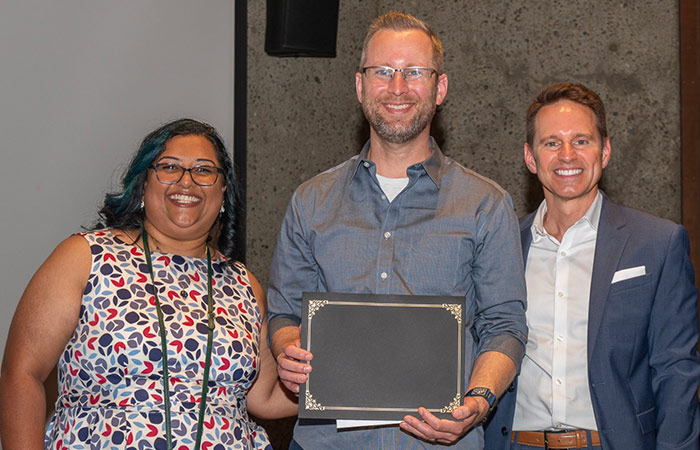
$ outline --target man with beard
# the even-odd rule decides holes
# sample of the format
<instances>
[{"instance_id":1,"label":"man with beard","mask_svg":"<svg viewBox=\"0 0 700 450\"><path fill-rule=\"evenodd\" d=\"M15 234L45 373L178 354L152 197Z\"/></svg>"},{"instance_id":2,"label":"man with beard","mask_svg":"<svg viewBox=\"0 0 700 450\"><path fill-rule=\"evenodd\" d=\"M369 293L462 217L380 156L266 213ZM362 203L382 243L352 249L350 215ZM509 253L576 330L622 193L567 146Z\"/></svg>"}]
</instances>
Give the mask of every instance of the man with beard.
<instances>
[{"instance_id":1,"label":"man with beard","mask_svg":"<svg viewBox=\"0 0 700 450\"><path fill-rule=\"evenodd\" d=\"M526 294L516 220L509 195L496 184L444 156L430 135L429 126L437 106L443 102L449 81L443 71L442 44L427 24L407 14L391 12L374 20L364 41L359 71L356 75L356 92L370 126L370 138L360 154L302 184L295 192L286 213L272 263L269 295L271 347L278 361L280 378L296 394L310 371L312 354L300 348L301 297L303 291L412 295L444 295L464 297L466 309L464 350L466 354L465 383L468 387L462 404L452 413L453 420L439 419L424 408L419 408L415 417L407 415L398 427L368 428L337 432L334 424L305 421L296 425L291 448L322 449L373 448L410 449L454 444L459 449L483 449L483 431L480 424L497 398L510 385L523 356L527 333L524 316Z\"/></svg>"}]
</instances>

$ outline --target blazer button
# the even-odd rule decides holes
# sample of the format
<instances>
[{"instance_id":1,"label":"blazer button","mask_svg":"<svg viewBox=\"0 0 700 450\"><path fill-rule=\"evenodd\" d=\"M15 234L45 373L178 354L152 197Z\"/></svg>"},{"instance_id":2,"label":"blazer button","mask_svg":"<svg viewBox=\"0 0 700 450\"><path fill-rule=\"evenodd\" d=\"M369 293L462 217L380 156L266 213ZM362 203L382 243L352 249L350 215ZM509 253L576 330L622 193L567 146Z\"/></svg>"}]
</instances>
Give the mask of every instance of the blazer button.
<instances>
[{"instance_id":1,"label":"blazer button","mask_svg":"<svg viewBox=\"0 0 700 450\"><path fill-rule=\"evenodd\" d=\"M508 429L506 427L502 427L501 430L501 432L503 436L507 436L508 434Z\"/></svg>"},{"instance_id":2,"label":"blazer button","mask_svg":"<svg viewBox=\"0 0 700 450\"><path fill-rule=\"evenodd\" d=\"M512 392L516 389L515 388L514 384L511 384L508 389L508 392Z\"/></svg>"}]
</instances>

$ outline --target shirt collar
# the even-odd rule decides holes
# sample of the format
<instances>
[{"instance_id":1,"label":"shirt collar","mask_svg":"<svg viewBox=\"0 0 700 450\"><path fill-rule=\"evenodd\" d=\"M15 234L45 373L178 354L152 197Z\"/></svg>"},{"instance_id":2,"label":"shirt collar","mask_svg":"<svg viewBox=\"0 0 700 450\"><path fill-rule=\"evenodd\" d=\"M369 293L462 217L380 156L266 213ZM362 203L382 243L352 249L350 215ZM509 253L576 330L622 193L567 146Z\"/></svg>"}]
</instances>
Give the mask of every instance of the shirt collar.
<instances>
[{"instance_id":1,"label":"shirt collar","mask_svg":"<svg viewBox=\"0 0 700 450\"><path fill-rule=\"evenodd\" d=\"M598 190L596 197L585 213L573 226L575 226L581 223L586 223L593 231L597 232L599 222L602 208L602 201L603 197L601 191ZM531 227L532 233L533 241L537 242L544 237L549 236L545 228L543 223L547 210L546 200L543 200L537 211Z\"/></svg>"},{"instance_id":2,"label":"shirt collar","mask_svg":"<svg viewBox=\"0 0 700 450\"><path fill-rule=\"evenodd\" d=\"M431 151L430 155L426 160L408 167L407 172L408 177L411 178L411 173L418 171L424 170L428 175L438 189L440 189L441 178L443 173L442 169L444 162L444 156L439 147L432 137L430 139L430 147ZM359 155L357 165L355 168L352 178L356 177L359 167L363 165L372 171L376 170L374 162L368 159L368 155L370 147L370 141L368 140L363 147Z\"/></svg>"}]
</instances>

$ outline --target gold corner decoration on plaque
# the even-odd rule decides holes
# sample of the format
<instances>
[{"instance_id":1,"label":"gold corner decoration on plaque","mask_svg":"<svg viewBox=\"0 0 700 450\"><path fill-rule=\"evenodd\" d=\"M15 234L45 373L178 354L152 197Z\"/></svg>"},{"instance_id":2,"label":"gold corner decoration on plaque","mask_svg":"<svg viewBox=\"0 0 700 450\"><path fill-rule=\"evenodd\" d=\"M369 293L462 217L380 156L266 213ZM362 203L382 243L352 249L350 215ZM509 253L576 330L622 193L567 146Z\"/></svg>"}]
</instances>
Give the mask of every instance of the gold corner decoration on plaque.
<instances>
[{"instance_id":1,"label":"gold corner decoration on plaque","mask_svg":"<svg viewBox=\"0 0 700 450\"><path fill-rule=\"evenodd\" d=\"M329 301L327 300L310 300L309 303L308 315L308 319L311 319L315 314L318 310L327 305L328 305Z\"/></svg>"},{"instance_id":2,"label":"gold corner decoration on plaque","mask_svg":"<svg viewBox=\"0 0 700 450\"><path fill-rule=\"evenodd\" d=\"M462 318L461 314L462 310L462 305L460 304L448 304L444 303L443 302L442 307L453 314L458 323L462 324Z\"/></svg>"},{"instance_id":3,"label":"gold corner decoration on plaque","mask_svg":"<svg viewBox=\"0 0 700 450\"><path fill-rule=\"evenodd\" d=\"M308 410L325 410L326 408L315 400L311 394L307 391L305 398L305 409Z\"/></svg>"},{"instance_id":4,"label":"gold corner decoration on plaque","mask_svg":"<svg viewBox=\"0 0 700 450\"><path fill-rule=\"evenodd\" d=\"M459 407L461 403L461 394L457 393L455 397L451 403L444 407L439 411L442 413L449 413L453 411Z\"/></svg>"}]
</instances>

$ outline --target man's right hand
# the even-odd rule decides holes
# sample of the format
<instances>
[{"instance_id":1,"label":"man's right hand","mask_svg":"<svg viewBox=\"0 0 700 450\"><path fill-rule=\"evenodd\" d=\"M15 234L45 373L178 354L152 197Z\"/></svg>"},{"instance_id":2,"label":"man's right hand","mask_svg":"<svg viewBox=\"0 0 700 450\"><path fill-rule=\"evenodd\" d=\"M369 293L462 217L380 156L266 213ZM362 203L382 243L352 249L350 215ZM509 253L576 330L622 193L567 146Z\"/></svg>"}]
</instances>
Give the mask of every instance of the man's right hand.
<instances>
[{"instance_id":1,"label":"man's right hand","mask_svg":"<svg viewBox=\"0 0 700 450\"><path fill-rule=\"evenodd\" d=\"M279 377L284 386L292 392L298 395L301 384L307 381L307 374L311 372L312 368L308 363L313 357L313 354L301 348L300 335L300 327L281 327L271 338L271 348L277 360Z\"/></svg>"}]
</instances>

